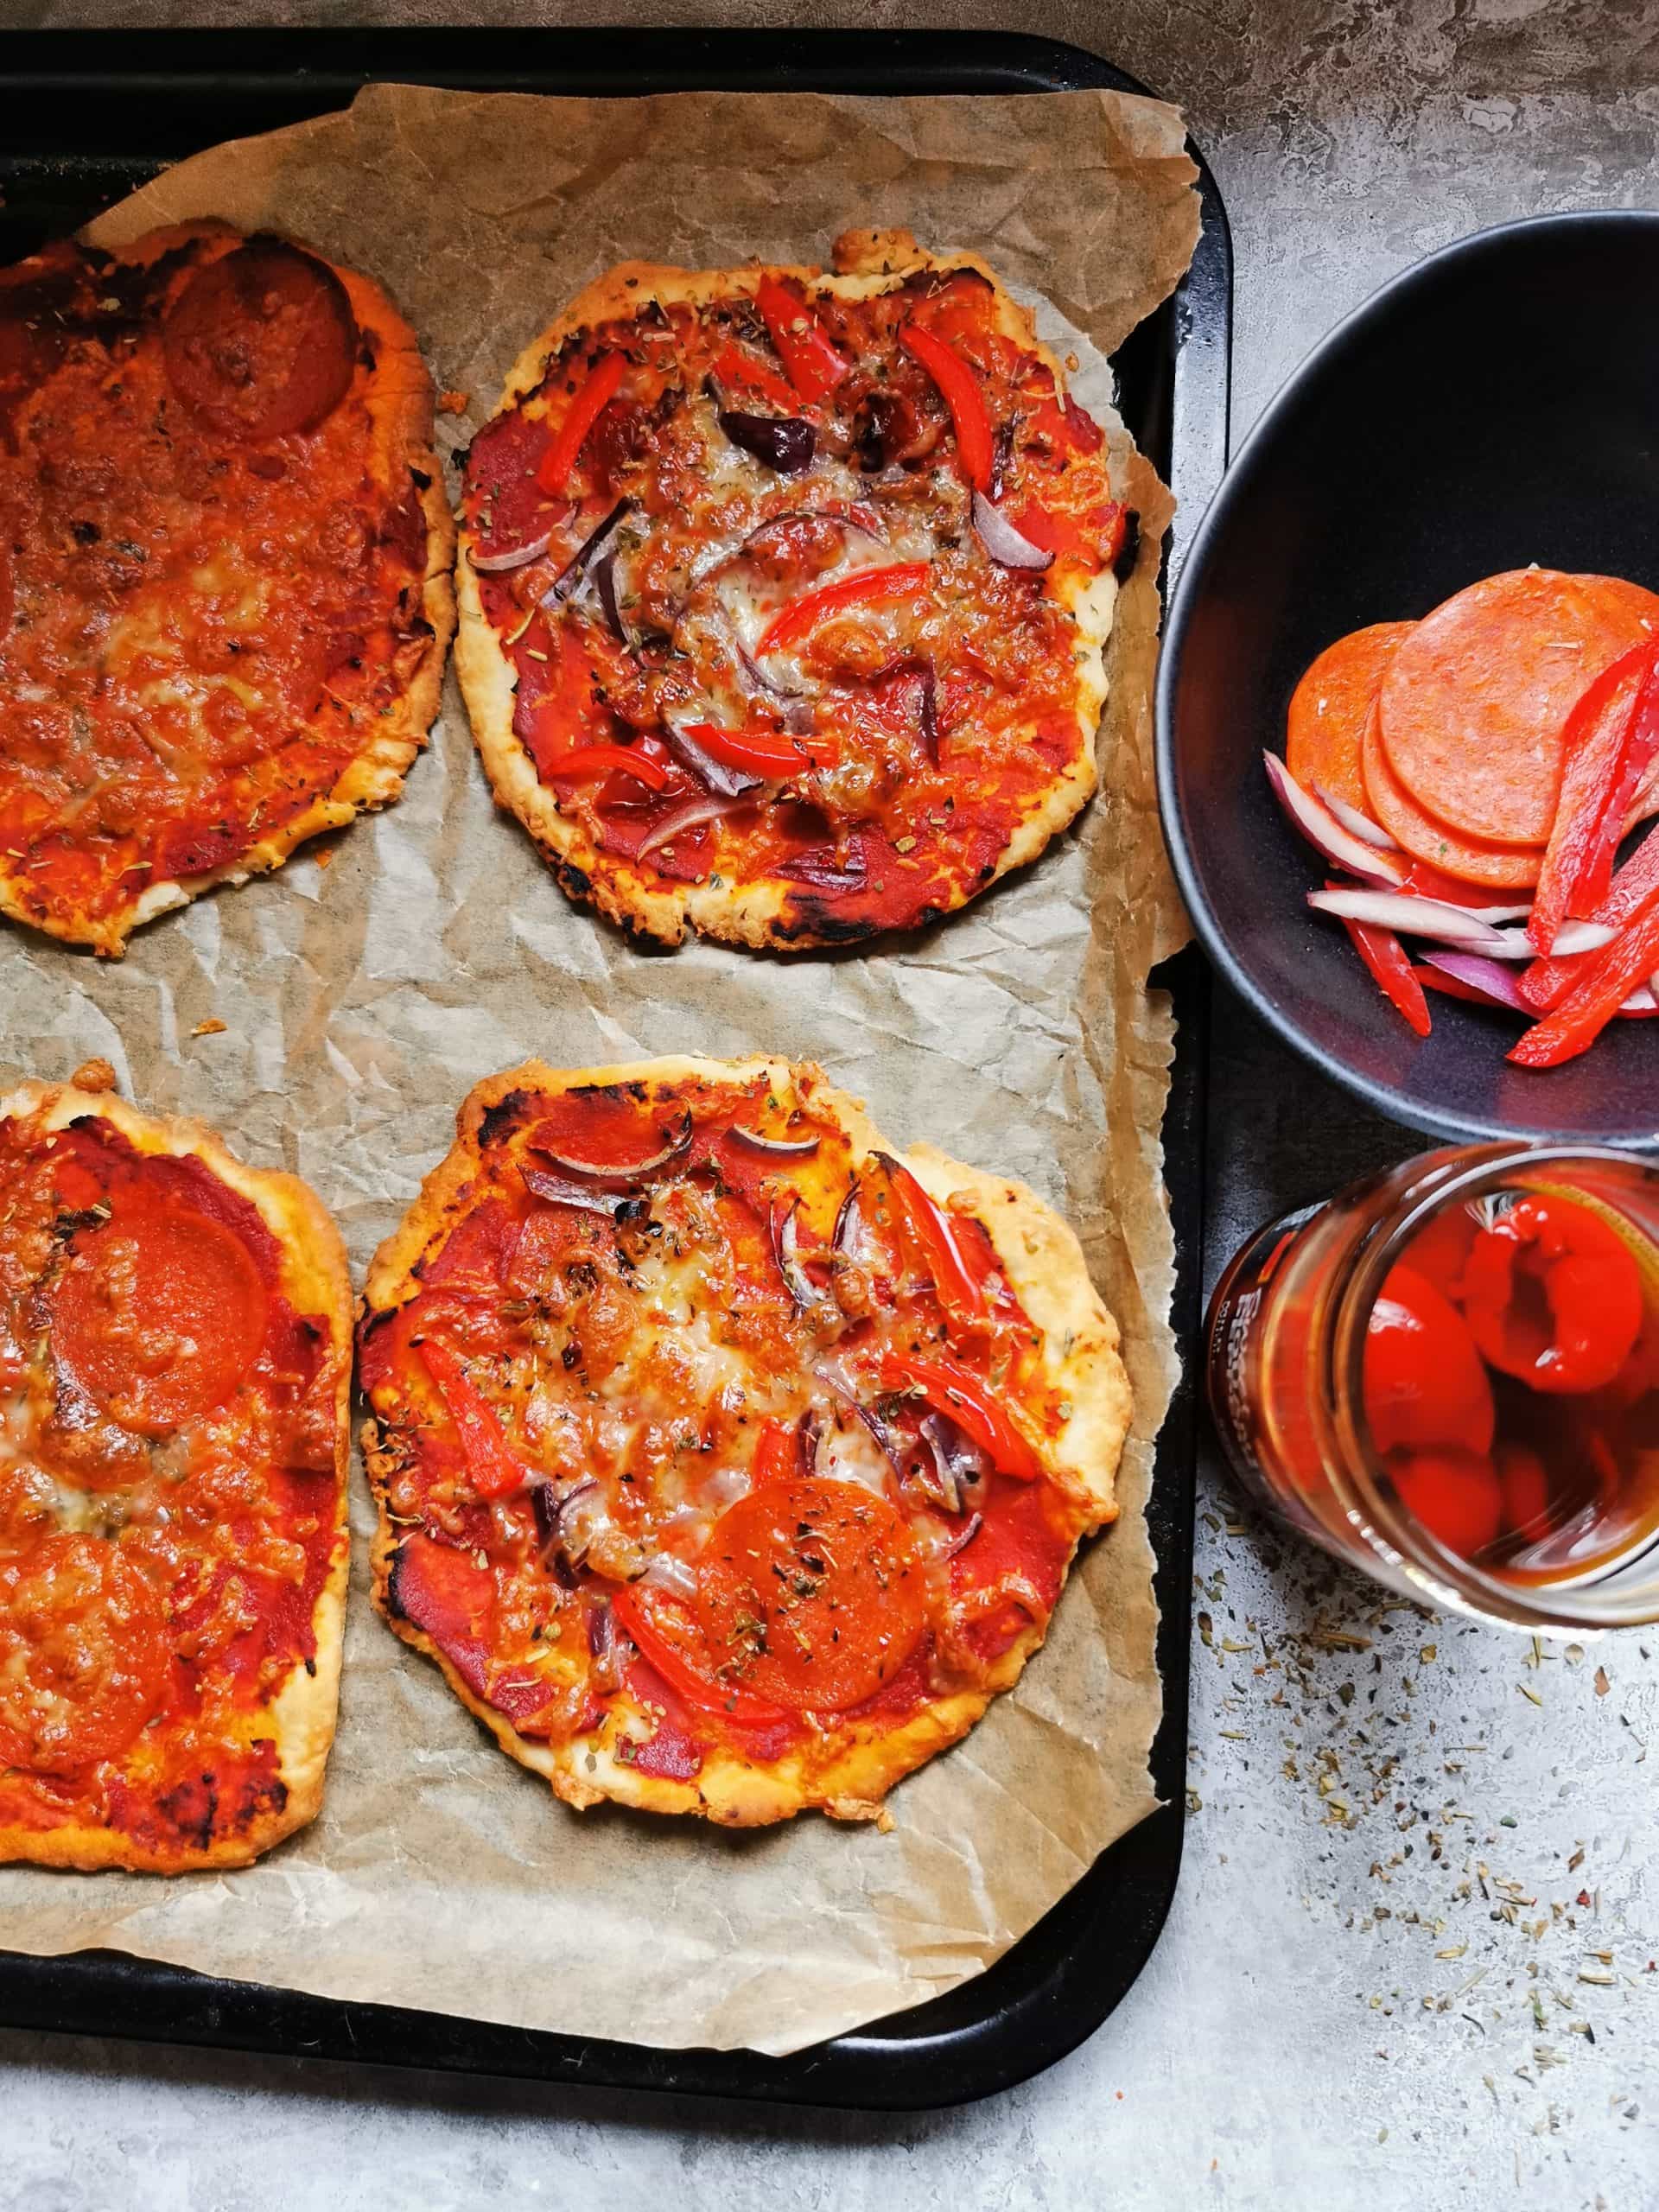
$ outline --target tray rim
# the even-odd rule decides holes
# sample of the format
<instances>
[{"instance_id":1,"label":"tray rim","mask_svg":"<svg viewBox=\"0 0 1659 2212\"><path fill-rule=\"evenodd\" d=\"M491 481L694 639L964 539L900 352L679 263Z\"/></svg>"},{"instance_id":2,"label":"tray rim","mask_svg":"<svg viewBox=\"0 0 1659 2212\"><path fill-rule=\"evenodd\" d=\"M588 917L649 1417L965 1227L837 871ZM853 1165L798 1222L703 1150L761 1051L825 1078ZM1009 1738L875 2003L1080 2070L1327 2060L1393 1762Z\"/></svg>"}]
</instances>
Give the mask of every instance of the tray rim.
<instances>
[{"instance_id":1,"label":"tray rim","mask_svg":"<svg viewBox=\"0 0 1659 2212\"><path fill-rule=\"evenodd\" d=\"M1164 1129L1178 1271L1173 1318L1183 1372L1156 1446L1148 1522L1168 1520L1154 1533L1164 1709L1151 1763L1164 1802L1099 1857L1041 1920L989 1968L942 1996L780 2059L748 2050L668 2049L313 1996L270 1985L230 1981L110 1950L47 1956L0 1952L0 2024L40 2031L491 2075L499 2077L855 2110L930 2111L1001 2093L1047 2069L1097 2031L1138 1978L1157 1944L1178 1883L1183 1840L1197 1416L1194 1364L1202 1257L1208 971L1192 947L1157 972L1177 1004L1176 1052ZM1017 32L789 30L789 56L773 62L765 32L658 29L649 62L628 61L624 50L640 26L613 24L508 33L443 29L144 31L124 37L113 55L73 32L13 32L0 47L0 76L50 111L50 99L97 86L179 98L192 120L216 80L281 101L338 93L343 105L363 82L401 81L548 91L561 74L582 92L650 90L853 90L886 94L1147 89L1101 56L1061 41ZM1165 555L1166 607L1193 534L1227 464L1232 256L1225 209L1201 150L1188 137L1201 203L1201 234L1192 265L1166 309L1174 319L1167 408L1168 475L1179 510ZM1141 1910L1135 1933L1103 1961L1059 1928L1103 1887L1132 1887ZM1004 1969L1052 1951L1052 1961L1010 2004L997 2003ZM53 140L29 129L13 143L11 162L51 171ZM145 147L90 156L112 171L157 160L155 131ZM980 1996L990 2001L965 2022L938 2026L928 2015ZM443 69L446 48L467 41L467 67Z\"/></svg>"}]
</instances>

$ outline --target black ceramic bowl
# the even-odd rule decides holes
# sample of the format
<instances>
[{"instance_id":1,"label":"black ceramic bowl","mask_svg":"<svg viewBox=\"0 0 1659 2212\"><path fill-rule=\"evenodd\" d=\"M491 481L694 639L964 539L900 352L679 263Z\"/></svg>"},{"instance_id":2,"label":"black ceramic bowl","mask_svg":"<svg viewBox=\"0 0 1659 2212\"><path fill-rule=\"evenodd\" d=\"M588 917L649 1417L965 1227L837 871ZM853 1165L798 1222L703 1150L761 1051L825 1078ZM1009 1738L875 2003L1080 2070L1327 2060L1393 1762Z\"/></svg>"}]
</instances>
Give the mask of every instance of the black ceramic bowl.
<instances>
[{"instance_id":1,"label":"black ceramic bowl","mask_svg":"<svg viewBox=\"0 0 1659 2212\"><path fill-rule=\"evenodd\" d=\"M1305 908L1322 865L1279 812L1260 763L1263 747L1282 752L1287 706L1299 677L1319 652L1345 632L1375 621L1421 617L1456 590L1489 574L1529 565L1618 575L1659 589L1659 212L1547 217L1482 232L1438 253L1385 288L1337 328L1281 391L1242 450L1194 539L1171 612L1158 692L1158 771L1162 817L1177 875L1199 936L1225 978L1290 1045L1384 1112L1417 1128L1456 1136L1567 1136L1642 1145L1659 1144L1659 1021L1616 1020L1586 1055L1553 1071L1520 1071L1504 1061L1519 1020L1431 994L1433 1034L1421 1041L1382 1000L1338 925Z\"/></svg>"}]
</instances>

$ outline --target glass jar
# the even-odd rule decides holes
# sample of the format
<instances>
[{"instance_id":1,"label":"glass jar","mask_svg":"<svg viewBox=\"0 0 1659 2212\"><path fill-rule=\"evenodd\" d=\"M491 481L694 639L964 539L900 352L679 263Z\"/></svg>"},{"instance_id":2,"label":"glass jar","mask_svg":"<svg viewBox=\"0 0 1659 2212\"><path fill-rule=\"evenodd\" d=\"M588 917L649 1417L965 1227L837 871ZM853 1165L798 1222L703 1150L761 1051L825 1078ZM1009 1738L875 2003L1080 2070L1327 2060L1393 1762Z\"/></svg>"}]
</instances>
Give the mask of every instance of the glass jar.
<instances>
[{"instance_id":1,"label":"glass jar","mask_svg":"<svg viewBox=\"0 0 1659 2212\"><path fill-rule=\"evenodd\" d=\"M1584 1633L1659 1620L1659 1388L1642 1395L1642 1419L1653 1421L1651 1512L1612 1553L1546 1574L1505 1573L1452 1549L1409 1510L1370 1434L1364 1399L1366 1337L1386 1278L1423 1230L1455 1209L1505 1208L1511 1192L1575 1200L1618 1224L1620 1241L1635 1254L1643 1290L1643 1348L1659 1329L1659 1173L1631 1156L1606 1149L1503 1143L1441 1149L1418 1156L1314 1206L1272 1222L1250 1238L1226 1268L1211 1298L1205 1335L1207 1399L1231 1468L1255 1499L1333 1554L1420 1602L1536 1632ZM1548 1417L1567 1402L1560 1397L1542 1407Z\"/></svg>"}]
</instances>

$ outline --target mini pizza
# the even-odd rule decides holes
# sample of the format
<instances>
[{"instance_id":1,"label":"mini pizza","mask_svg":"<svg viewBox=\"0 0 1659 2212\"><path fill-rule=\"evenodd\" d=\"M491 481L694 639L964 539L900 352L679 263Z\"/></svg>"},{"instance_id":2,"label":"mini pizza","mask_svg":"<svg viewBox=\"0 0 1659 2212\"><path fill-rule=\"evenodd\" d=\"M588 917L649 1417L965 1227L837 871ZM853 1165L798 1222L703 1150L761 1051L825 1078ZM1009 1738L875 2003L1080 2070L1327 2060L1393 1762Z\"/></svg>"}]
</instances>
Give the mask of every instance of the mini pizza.
<instances>
[{"instance_id":1,"label":"mini pizza","mask_svg":"<svg viewBox=\"0 0 1659 2212\"><path fill-rule=\"evenodd\" d=\"M200 1123L154 1118L89 1090L27 1083L0 1103L0 1859L89 1870L118 1867L166 1872L245 1864L315 1815L334 1725L346 1575L351 1304L344 1254L329 1216L302 1182L244 1166Z\"/></svg>"},{"instance_id":2,"label":"mini pizza","mask_svg":"<svg viewBox=\"0 0 1659 2212\"><path fill-rule=\"evenodd\" d=\"M376 1602L400 1637L438 1662L451 1688L506 1749L576 1808L606 1800L741 1827L776 1821L812 1807L845 1819L878 1818L891 1785L966 1733L1042 1642L1079 1538L1115 1516L1114 1477L1131 1405L1115 1326L1091 1287L1076 1238L1027 1189L919 1147L906 1156L886 1146L861 1109L810 1065L677 1058L572 1073L532 1063L478 1086L461 1110L458 1141L371 1267L359 1338L366 1461L380 1516L374 1557Z\"/></svg>"},{"instance_id":3,"label":"mini pizza","mask_svg":"<svg viewBox=\"0 0 1659 2212\"><path fill-rule=\"evenodd\" d=\"M0 910L60 938L118 957L134 927L218 884L278 867L303 841L394 799L435 715L453 612L453 526L431 447L433 394L411 331L374 284L285 239L198 225L153 232L119 255L62 242L0 274Z\"/></svg>"},{"instance_id":4,"label":"mini pizza","mask_svg":"<svg viewBox=\"0 0 1659 2212\"><path fill-rule=\"evenodd\" d=\"M626 263L590 285L523 354L467 460L461 537L459 669L479 749L498 800L528 828L568 893L671 944L691 930L758 947L839 944L931 921L1039 853L1090 795L1117 566L1133 563L1139 528L1113 493L1103 429L1066 395L1060 365L982 262L923 254L908 233L859 232L837 241L835 271L759 267L702 273Z\"/></svg>"}]
</instances>

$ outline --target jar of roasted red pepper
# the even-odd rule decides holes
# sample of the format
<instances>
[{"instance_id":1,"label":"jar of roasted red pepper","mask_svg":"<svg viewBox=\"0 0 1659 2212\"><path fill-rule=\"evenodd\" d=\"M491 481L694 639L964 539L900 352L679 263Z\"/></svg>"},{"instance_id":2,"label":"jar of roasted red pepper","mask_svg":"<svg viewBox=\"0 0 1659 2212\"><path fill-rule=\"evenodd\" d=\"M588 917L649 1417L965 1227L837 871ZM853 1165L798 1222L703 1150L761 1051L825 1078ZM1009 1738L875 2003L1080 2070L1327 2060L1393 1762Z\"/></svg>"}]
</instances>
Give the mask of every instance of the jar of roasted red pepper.
<instances>
[{"instance_id":1,"label":"jar of roasted red pepper","mask_svg":"<svg viewBox=\"0 0 1659 2212\"><path fill-rule=\"evenodd\" d=\"M1261 1502L1331 1552L1414 1599L1531 1630L1580 1632L1659 1619L1659 1172L1615 1151L1501 1144L1427 1153L1257 1232L1226 1268L1211 1300L1206 1332L1207 1388L1213 1418L1233 1470Z\"/></svg>"}]
</instances>

